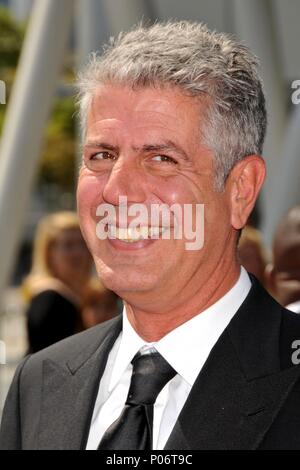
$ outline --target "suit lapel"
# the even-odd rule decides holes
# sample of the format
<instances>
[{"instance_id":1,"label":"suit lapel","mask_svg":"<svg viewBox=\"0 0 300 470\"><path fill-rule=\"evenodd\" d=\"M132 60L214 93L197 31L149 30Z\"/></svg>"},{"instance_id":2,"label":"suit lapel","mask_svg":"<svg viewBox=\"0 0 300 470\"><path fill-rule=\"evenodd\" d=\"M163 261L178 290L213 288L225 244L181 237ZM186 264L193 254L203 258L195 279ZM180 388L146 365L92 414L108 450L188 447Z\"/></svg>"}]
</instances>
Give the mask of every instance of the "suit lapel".
<instances>
[{"instance_id":1,"label":"suit lapel","mask_svg":"<svg viewBox=\"0 0 300 470\"><path fill-rule=\"evenodd\" d=\"M90 423L99 385L100 378L104 370L109 352L121 329L121 317L114 321L104 338L100 335L97 345L90 345L72 360L62 366L50 360L45 360L43 366L43 381L41 414L38 443L38 449L64 449L68 450L85 448Z\"/></svg>"},{"instance_id":2,"label":"suit lapel","mask_svg":"<svg viewBox=\"0 0 300 470\"><path fill-rule=\"evenodd\" d=\"M254 449L259 447L300 374L300 367L293 367L280 371L279 350L279 339L281 316L281 307L253 280L253 285L247 298L212 350L194 385L165 447L169 450L208 449ZM38 449L76 449L85 448L94 405L96 399L100 378L104 370L109 352L121 329L121 317L111 324L110 328L100 332L97 342L87 346L71 361L63 365L48 360L44 361L43 374L42 402L38 445Z\"/></svg>"},{"instance_id":3,"label":"suit lapel","mask_svg":"<svg viewBox=\"0 0 300 470\"><path fill-rule=\"evenodd\" d=\"M300 367L294 367L281 371L279 359L279 338L281 314L281 308L253 279L253 285L247 298L212 350L193 387L175 426L165 447L169 450L182 449L253 449L258 448L286 399L289 392L300 375Z\"/></svg>"}]
</instances>

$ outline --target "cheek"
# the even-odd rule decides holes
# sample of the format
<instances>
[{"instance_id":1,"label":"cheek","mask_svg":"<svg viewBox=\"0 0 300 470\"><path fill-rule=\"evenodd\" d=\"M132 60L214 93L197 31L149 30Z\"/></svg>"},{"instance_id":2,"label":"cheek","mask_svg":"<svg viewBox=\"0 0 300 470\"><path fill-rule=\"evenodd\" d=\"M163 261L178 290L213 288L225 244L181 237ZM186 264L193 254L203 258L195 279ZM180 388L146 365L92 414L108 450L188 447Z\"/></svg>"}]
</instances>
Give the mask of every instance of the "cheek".
<instances>
[{"instance_id":1,"label":"cheek","mask_svg":"<svg viewBox=\"0 0 300 470\"><path fill-rule=\"evenodd\" d=\"M185 178L179 177L181 178L175 178L165 179L165 181L160 181L154 188L153 184L153 193L163 202L169 205L176 204L198 203L202 203L203 199L203 196L201 191L193 185L189 184L189 182Z\"/></svg>"},{"instance_id":2,"label":"cheek","mask_svg":"<svg viewBox=\"0 0 300 470\"><path fill-rule=\"evenodd\" d=\"M98 206L101 202L101 193L99 189L99 185L96 181L91 178L85 177L81 177L78 182L77 193L77 204L78 214L80 222L81 230L86 241L88 246L94 238L96 231L95 227L96 225L96 210Z\"/></svg>"},{"instance_id":3,"label":"cheek","mask_svg":"<svg viewBox=\"0 0 300 470\"><path fill-rule=\"evenodd\" d=\"M216 193L211 189L212 185L211 181L204 180L199 182L197 179L191 177L179 178L173 178L157 187L156 196L160 201L169 205L178 204L183 208L183 205L191 205L191 211L185 212L185 216L192 213L192 229L197 230L196 222L198 219L195 214L196 204L200 204L204 206L204 222L201 217L200 223L204 223L204 230L207 236L212 233L217 233L220 237L223 236L220 232L226 227L230 217L225 197L220 193Z\"/></svg>"},{"instance_id":4,"label":"cheek","mask_svg":"<svg viewBox=\"0 0 300 470\"><path fill-rule=\"evenodd\" d=\"M94 177L85 176L81 176L78 181L77 194L77 206L80 219L83 220L87 217L96 216L96 210L98 206L102 201L102 189L103 185L99 180Z\"/></svg>"},{"instance_id":5,"label":"cheek","mask_svg":"<svg viewBox=\"0 0 300 470\"><path fill-rule=\"evenodd\" d=\"M204 203L204 222L205 240L205 244L213 245L216 247L213 249L217 249L216 242L220 249L224 249L224 244L228 238L228 235L231 227L230 222L230 211L225 199L224 196L219 193L211 192L206 199Z\"/></svg>"}]
</instances>

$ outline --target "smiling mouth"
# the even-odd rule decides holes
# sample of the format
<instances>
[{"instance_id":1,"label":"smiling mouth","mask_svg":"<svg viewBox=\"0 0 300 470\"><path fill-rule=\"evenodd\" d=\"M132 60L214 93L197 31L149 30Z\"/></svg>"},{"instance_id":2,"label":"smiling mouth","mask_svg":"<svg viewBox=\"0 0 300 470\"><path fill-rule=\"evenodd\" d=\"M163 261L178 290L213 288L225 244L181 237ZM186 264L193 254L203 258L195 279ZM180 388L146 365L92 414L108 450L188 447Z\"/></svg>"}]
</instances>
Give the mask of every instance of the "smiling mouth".
<instances>
[{"instance_id":1,"label":"smiling mouth","mask_svg":"<svg viewBox=\"0 0 300 470\"><path fill-rule=\"evenodd\" d=\"M170 227L160 227L156 226L152 227L145 226L138 228L137 227L133 228L125 228L117 227L114 225L108 225L107 227L108 239L117 239L123 242L128 243L134 243L142 240L153 239L159 239Z\"/></svg>"}]
</instances>

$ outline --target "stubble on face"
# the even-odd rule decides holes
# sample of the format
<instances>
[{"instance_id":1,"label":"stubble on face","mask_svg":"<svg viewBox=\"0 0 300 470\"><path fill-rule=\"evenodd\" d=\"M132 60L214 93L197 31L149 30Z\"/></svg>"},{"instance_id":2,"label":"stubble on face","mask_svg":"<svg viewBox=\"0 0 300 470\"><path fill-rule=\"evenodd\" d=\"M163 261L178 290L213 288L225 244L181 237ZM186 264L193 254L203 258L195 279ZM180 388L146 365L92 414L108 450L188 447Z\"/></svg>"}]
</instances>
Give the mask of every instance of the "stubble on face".
<instances>
[{"instance_id":1,"label":"stubble on face","mask_svg":"<svg viewBox=\"0 0 300 470\"><path fill-rule=\"evenodd\" d=\"M199 126L201 118L198 102L174 89L167 90L143 89L135 91L127 88L108 85L99 89L94 98L89 115L86 142L105 143L107 148L89 148L85 151L83 167L80 174L78 189L78 205L83 233L93 255L100 276L105 284L124 298L150 305L165 300L173 305L175 299L181 301L196 294L199 289L222 263L222 258L231 241L227 196L214 190L213 154L201 145L199 137ZM117 195L127 196L129 203L143 202L148 208L152 203L164 204L195 204L200 203L205 205L205 236L203 249L194 252L185 250L186 240L158 240L144 249L128 252L116 249L107 240L101 241L96 238L96 207L104 201L117 207ZM101 171L93 172L87 166L92 154L102 150L111 152L111 160ZM178 150L167 151L167 157L177 163L157 162L157 153L145 149L165 144L171 141Z\"/></svg>"}]
</instances>

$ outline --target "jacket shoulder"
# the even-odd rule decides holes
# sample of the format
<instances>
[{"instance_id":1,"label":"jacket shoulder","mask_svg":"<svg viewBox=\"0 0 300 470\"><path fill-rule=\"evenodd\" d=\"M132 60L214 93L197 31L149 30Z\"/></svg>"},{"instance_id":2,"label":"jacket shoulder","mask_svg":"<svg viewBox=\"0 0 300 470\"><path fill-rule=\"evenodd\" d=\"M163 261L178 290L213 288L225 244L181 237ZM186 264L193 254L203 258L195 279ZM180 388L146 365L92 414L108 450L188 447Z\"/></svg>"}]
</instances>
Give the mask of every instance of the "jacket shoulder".
<instances>
[{"instance_id":1,"label":"jacket shoulder","mask_svg":"<svg viewBox=\"0 0 300 470\"><path fill-rule=\"evenodd\" d=\"M110 331L119 329L121 322L121 315L89 329L71 336L60 341L30 356L29 360L26 363L26 369L31 368L35 368L41 365L46 360L52 361L62 366L80 356L87 358L94 353L104 340Z\"/></svg>"}]
</instances>

